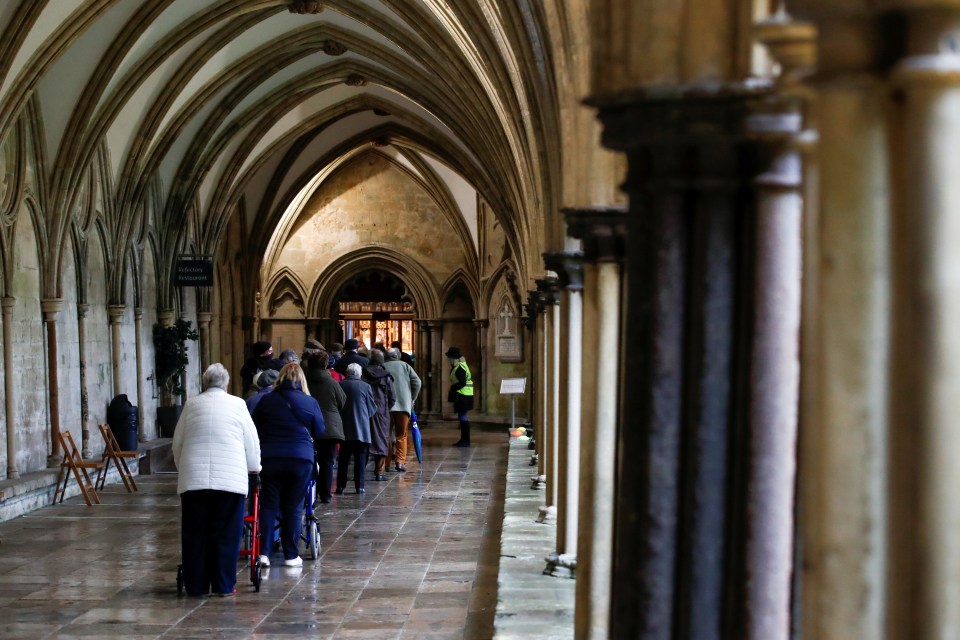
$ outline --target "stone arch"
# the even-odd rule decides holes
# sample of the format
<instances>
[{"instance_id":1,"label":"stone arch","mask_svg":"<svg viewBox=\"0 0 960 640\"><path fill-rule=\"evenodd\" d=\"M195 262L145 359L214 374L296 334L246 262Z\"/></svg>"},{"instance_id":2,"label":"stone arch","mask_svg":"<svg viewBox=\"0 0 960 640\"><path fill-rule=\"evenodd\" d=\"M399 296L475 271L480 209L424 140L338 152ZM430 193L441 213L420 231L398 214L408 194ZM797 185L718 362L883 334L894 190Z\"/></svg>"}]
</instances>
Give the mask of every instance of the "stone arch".
<instances>
[{"instance_id":1,"label":"stone arch","mask_svg":"<svg viewBox=\"0 0 960 640\"><path fill-rule=\"evenodd\" d=\"M289 301L299 310L300 316L305 317L307 309L306 303L307 299L307 288L296 273L288 267L284 267L276 272L264 288L263 302L266 306L266 311L263 315L274 317L277 310L281 305ZM284 314L285 318L290 317Z\"/></svg>"},{"instance_id":2,"label":"stone arch","mask_svg":"<svg viewBox=\"0 0 960 640\"><path fill-rule=\"evenodd\" d=\"M441 288L439 298L442 304L445 308L448 298L455 292L458 287L462 287L464 291L468 294L468 298L474 312L474 317L479 317L479 313L481 309L479 305L480 293L480 288L475 279L463 268L459 267L450 275Z\"/></svg>"},{"instance_id":3,"label":"stone arch","mask_svg":"<svg viewBox=\"0 0 960 640\"><path fill-rule=\"evenodd\" d=\"M356 250L343 256L325 270L315 282L308 298L308 315L318 317L335 317L338 313L336 306L336 296L339 291L351 278L368 269L381 269L393 274L406 285L414 304L414 315L424 319L437 317L440 307L437 288L430 274L417 262L404 254L386 247L370 247Z\"/></svg>"}]
</instances>

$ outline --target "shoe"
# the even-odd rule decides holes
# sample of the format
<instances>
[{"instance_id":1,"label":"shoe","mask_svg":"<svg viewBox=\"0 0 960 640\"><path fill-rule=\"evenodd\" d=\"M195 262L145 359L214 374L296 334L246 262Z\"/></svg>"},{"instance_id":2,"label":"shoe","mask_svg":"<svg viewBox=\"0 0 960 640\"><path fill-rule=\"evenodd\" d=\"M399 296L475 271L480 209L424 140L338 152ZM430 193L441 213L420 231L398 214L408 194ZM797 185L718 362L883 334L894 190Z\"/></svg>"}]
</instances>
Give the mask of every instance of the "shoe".
<instances>
[{"instance_id":1,"label":"shoe","mask_svg":"<svg viewBox=\"0 0 960 640\"><path fill-rule=\"evenodd\" d=\"M365 494L365 489L363 488L359 488L358 490L357 488L357 493L360 494Z\"/></svg>"},{"instance_id":2,"label":"shoe","mask_svg":"<svg viewBox=\"0 0 960 640\"><path fill-rule=\"evenodd\" d=\"M382 474L378 475L375 478L376 481L387 481L387 479L386 475Z\"/></svg>"},{"instance_id":3,"label":"shoe","mask_svg":"<svg viewBox=\"0 0 960 640\"><path fill-rule=\"evenodd\" d=\"M265 555L260 555L259 558L260 565L263 567L268 567L270 566L270 562L269 558Z\"/></svg>"},{"instance_id":4,"label":"shoe","mask_svg":"<svg viewBox=\"0 0 960 640\"><path fill-rule=\"evenodd\" d=\"M323 504L329 504L331 501L331 499L329 498L321 498L320 501Z\"/></svg>"},{"instance_id":5,"label":"shoe","mask_svg":"<svg viewBox=\"0 0 960 640\"><path fill-rule=\"evenodd\" d=\"M470 442L465 442L461 440L453 444L454 447L465 448L469 448L470 446Z\"/></svg>"},{"instance_id":6,"label":"shoe","mask_svg":"<svg viewBox=\"0 0 960 640\"><path fill-rule=\"evenodd\" d=\"M218 593L214 594L220 597L226 597L236 595L237 591L235 588L232 592L226 593Z\"/></svg>"},{"instance_id":7,"label":"shoe","mask_svg":"<svg viewBox=\"0 0 960 640\"><path fill-rule=\"evenodd\" d=\"M344 493L344 489L342 488L338 488L335 490L335 494L338 495L343 495Z\"/></svg>"},{"instance_id":8,"label":"shoe","mask_svg":"<svg viewBox=\"0 0 960 640\"><path fill-rule=\"evenodd\" d=\"M406 465L397 464L395 468L396 472L406 472L407 470L405 466Z\"/></svg>"},{"instance_id":9,"label":"shoe","mask_svg":"<svg viewBox=\"0 0 960 640\"><path fill-rule=\"evenodd\" d=\"M285 559L282 564L286 567L302 567L303 562L301 558L299 556L289 559Z\"/></svg>"}]
</instances>

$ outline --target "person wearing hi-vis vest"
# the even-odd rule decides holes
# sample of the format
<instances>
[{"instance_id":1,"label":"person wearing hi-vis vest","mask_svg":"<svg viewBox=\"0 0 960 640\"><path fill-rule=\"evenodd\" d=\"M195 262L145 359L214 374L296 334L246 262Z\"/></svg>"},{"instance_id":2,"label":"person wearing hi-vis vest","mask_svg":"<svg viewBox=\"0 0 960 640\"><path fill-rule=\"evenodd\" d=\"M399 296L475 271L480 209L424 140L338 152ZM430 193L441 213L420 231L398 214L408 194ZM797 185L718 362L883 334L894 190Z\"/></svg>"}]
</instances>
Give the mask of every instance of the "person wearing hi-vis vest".
<instances>
[{"instance_id":1,"label":"person wearing hi-vis vest","mask_svg":"<svg viewBox=\"0 0 960 640\"><path fill-rule=\"evenodd\" d=\"M458 416L461 438L452 446L461 447L470 447L470 427L466 413L473 408L474 387L470 370L458 347L450 347L445 354L451 366L450 379L451 385L447 400L454 404L454 409Z\"/></svg>"}]
</instances>

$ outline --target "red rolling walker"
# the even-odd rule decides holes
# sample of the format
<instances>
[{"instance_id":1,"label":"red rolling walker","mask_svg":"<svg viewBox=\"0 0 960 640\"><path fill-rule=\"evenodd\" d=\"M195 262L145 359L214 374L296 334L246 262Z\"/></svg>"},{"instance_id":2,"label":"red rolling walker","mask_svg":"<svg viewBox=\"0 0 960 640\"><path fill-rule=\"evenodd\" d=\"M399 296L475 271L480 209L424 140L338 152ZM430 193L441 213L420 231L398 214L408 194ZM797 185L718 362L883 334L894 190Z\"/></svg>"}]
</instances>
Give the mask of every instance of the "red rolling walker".
<instances>
[{"instance_id":1,"label":"red rolling walker","mask_svg":"<svg viewBox=\"0 0 960 640\"><path fill-rule=\"evenodd\" d=\"M251 475L251 506L250 513L244 517L243 543L240 552L240 558L248 557L250 561L250 580L254 587L256 592L260 591L262 579L262 567L259 559L261 554L261 534L259 522L259 508L260 479L259 475Z\"/></svg>"}]
</instances>

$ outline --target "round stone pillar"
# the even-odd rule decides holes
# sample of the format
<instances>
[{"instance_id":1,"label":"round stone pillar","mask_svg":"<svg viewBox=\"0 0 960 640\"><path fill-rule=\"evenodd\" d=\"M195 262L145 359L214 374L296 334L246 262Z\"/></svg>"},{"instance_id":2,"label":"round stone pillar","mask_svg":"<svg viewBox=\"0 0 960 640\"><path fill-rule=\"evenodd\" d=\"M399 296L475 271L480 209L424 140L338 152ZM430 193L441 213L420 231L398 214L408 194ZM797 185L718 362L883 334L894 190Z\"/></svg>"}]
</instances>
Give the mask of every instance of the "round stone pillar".
<instances>
[{"instance_id":1,"label":"round stone pillar","mask_svg":"<svg viewBox=\"0 0 960 640\"><path fill-rule=\"evenodd\" d=\"M79 367L82 435L81 455L86 458L93 454L90 449L90 434L89 400L87 382L86 357L86 321L89 305L84 303L77 303L78 323L78 347Z\"/></svg>"},{"instance_id":2,"label":"round stone pillar","mask_svg":"<svg viewBox=\"0 0 960 640\"><path fill-rule=\"evenodd\" d=\"M47 461L49 467L57 467L61 461L61 451L58 437L60 432L59 388L58 349L56 321L63 306L63 299L46 299L41 301L41 308L47 336L47 356L49 392L49 408L51 451Z\"/></svg>"},{"instance_id":3,"label":"round stone pillar","mask_svg":"<svg viewBox=\"0 0 960 640\"><path fill-rule=\"evenodd\" d=\"M109 305L107 309L111 331L112 351L113 391L114 396L120 395L122 391L122 382L121 359L122 354L121 337L121 326L124 314L126 309L125 305Z\"/></svg>"}]
</instances>

